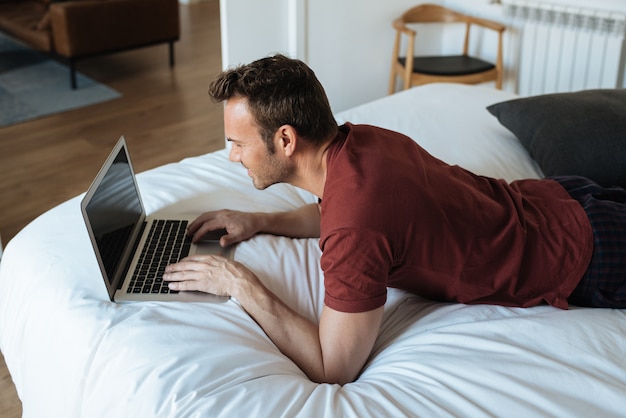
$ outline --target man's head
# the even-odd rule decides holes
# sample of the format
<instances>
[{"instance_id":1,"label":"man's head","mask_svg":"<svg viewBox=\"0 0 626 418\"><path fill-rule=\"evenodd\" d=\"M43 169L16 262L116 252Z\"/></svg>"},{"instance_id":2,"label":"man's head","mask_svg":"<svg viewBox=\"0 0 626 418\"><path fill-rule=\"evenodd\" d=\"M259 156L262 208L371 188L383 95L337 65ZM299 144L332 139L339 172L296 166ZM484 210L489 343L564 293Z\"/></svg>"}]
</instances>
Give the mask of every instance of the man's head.
<instances>
[{"instance_id":1,"label":"man's head","mask_svg":"<svg viewBox=\"0 0 626 418\"><path fill-rule=\"evenodd\" d=\"M319 145L336 135L337 125L333 115L324 89L312 70L300 60L291 59L282 55L274 55L221 73L210 85L209 94L215 102L226 101L234 98L245 99L246 104L258 127L260 134L270 153L275 153L273 140L276 132L282 125L289 125L294 128L299 136L310 143Z\"/></svg>"}]
</instances>

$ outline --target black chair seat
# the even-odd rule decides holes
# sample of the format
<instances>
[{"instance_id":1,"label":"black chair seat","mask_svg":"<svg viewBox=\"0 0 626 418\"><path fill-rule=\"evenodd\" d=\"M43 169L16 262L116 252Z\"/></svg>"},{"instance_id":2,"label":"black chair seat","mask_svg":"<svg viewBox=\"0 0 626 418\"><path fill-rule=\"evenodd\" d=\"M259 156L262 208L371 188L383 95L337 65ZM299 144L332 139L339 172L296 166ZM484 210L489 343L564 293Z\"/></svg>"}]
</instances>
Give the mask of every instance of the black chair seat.
<instances>
[{"instance_id":1,"label":"black chair seat","mask_svg":"<svg viewBox=\"0 0 626 418\"><path fill-rule=\"evenodd\" d=\"M478 73L495 68L495 65L482 60L464 55L456 56L422 56L414 57L413 62L413 72L432 75L447 76L464 75ZM406 58L402 57L397 60L404 66L406 63Z\"/></svg>"}]
</instances>

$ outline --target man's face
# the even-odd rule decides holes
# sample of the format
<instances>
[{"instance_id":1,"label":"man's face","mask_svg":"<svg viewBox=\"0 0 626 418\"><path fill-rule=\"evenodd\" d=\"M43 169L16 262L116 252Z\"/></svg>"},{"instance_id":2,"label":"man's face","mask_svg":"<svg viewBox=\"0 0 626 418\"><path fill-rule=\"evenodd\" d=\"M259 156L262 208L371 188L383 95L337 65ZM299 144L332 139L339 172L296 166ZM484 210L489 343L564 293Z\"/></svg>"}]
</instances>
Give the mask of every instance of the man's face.
<instances>
[{"instance_id":1,"label":"man's face","mask_svg":"<svg viewBox=\"0 0 626 418\"><path fill-rule=\"evenodd\" d=\"M224 117L225 133L228 141L233 145L228 158L234 162L239 162L248 170L248 174L252 179L254 186L258 189L264 189L273 184L289 181L293 169L282 151L281 146L276 146L276 153L270 154L260 135L257 124L248 109L246 100L241 98L232 98L227 101L224 110ZM276 136L275 143L279 140Z\"/></svg>"}]
</instances>

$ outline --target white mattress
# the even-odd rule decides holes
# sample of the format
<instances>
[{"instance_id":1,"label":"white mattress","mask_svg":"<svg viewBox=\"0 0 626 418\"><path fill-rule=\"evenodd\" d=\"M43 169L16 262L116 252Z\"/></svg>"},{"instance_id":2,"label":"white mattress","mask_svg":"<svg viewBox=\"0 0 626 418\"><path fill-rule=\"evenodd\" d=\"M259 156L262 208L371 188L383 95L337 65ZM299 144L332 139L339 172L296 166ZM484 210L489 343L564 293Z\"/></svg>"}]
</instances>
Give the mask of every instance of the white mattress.
<instances>
[{"instance_id":1,"label":"white mattress","mask_svg":"<svg viewBox=\"0 0 626 418\"><path fill-rule=\"evenodd\" d=\"M0 267L0 346L22 401L25 417L275 417L488 416L623 417L626 412L626 313L618 310L573 309L565 311L545 306L528 309L437 303L391 289L382 327L373 352L358 380L344 386L312 383L272 342L234 300L220 304L182 303L139 303L119 305L109 302L80 214L79 196L54 208L31 223L6 246ZM342 113L337 119L378 125L406 132L440 158L484 174L505 178L540 177L541 172L513 137L483 107L512 96L480 87L438 84L413 89ZM198 213L219 208L262 211L286 210L317 200L314 196L282 184L261 192L254 189L242 166L228 162L225 150L143 172L137 177L148 213ZM264 283L297 310L317 320L323 303L323 284L317 240L298 240L261 235L239 245L234 256L258 274Z\"/></svg>"}]
</instances>

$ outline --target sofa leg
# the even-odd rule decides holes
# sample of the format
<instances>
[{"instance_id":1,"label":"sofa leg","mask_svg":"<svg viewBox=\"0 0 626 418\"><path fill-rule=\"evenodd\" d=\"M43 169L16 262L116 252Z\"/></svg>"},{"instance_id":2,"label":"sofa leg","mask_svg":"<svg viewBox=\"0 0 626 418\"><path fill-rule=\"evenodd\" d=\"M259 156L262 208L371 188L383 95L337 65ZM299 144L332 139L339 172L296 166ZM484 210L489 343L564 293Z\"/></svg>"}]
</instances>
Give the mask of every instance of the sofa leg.
<instances>
[{"instance_id":1,"label":"sofa leg","mask_svg":"<svg viewBox=\"0 0 626 418\"><path fill-rule=\"evenodd\" d=\"M174 41L170 41L169 44L169 63L171 68L173 68L175 64L174 49Z\"/></svg>"},{"instance_id":2,"label":"sofa leg","mask_svg":"<svg viewBox=\"0 0 626 418\"><path fill-rule=\"evenodd\" d=\"M70 58L69 62L70 70L70 81L71 87L74 91L77 87L76 72L75 64L75 60Z\"/></svg>"}]
</instances>

